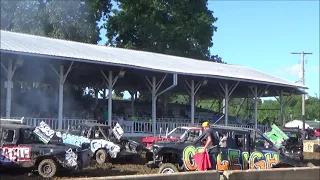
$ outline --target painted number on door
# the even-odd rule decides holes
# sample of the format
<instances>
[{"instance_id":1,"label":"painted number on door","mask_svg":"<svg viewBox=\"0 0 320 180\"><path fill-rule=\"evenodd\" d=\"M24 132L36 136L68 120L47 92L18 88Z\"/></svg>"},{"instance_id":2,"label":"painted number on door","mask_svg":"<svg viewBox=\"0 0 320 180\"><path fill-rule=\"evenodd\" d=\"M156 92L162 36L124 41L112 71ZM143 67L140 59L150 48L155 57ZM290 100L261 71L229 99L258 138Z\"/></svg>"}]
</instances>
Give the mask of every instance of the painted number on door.
<instances>
[{"instance_id":1,"label":"painted number on door","mask_svg":"<svg viewBox=\"0 0 320 180\"><path fill-rule=\"evenodd\" d=\"M11 147L1 147L0 150L0 162L18 162L27 161L31 161L31 147L13 146L9 146Z\"/></svg>"}]
</instances>

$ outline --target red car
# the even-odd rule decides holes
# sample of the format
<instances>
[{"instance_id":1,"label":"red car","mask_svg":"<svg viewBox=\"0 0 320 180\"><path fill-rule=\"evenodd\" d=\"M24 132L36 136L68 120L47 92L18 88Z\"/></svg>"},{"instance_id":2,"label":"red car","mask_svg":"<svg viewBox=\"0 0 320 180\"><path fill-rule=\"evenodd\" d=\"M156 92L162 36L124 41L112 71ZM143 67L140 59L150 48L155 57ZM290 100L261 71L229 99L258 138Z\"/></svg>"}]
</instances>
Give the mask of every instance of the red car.
<instances>
[{"instance_id":1,"label":"red car","mask_svg":"<svg viewBox=\"0 0 320 180\"><path fill-rule=\"evenodd\" d=\"M153 143L157 142L166 141L178 141L187 137L188 139L191 138L195 138L201 135L202 133L202 128L196 127L177 127L170 132L164 136L158 135L160 136L155 136L143 137L141 140L141 142L145 144L148 150L149 149L150 149Z\"/></svg>"},{"instance_id":2,"label":"red car","mask_svg":"<svg viewBox=\"0 0 320 180\"><path fill-rule=\"evenodd\" d=\"M314 130L314 134L316 137L320 137L320 128L315 128Z\"/></svg>"}]
</instances>

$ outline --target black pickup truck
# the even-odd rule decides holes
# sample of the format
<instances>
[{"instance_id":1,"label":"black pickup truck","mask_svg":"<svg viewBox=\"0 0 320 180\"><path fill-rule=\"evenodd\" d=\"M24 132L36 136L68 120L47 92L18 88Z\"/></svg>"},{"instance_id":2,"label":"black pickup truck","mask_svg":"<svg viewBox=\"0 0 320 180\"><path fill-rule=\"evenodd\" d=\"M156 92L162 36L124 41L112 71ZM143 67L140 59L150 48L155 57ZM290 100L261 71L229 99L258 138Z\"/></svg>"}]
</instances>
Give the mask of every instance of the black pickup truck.
<instances>
[{"instance_id":1,"label":"black pickup truck","mask_svg":"<svg viewBox=\"0 0 320 180\"><path fill-rule=\"evenodd\" d=\"M305 165L285 154L283 148L273 143L273 141L267 136L258 130L223 126L213 126L212 129L218 134L224 134L227 136L226 141L226 146L220 148L220 152L217 157L217 162L215 165L218 171L231 170L260 169L264 169L284 167L297 167ZM147 165L149 168L159 168L159 173L172 173L186 171L195 171L198 169L192 156L199 152L203 152L204 142L206 138L204 134L191 141L184 139L177 142L161 142L153 144L152 151L146 157L152 157Z\"/></svg>"},{"instance_id":2,"label":"black pickup truck","mask_svg":"<svg viewBox=\"0 0 320 180\"><path fill-rule=\"evenodd\" d=\"M26 168L37 171L42 178L50 178L54 176L62 170L80 170L90 163L90 150L79 147L64 144L57 141L45 142L38 136L39 128L36 132L34 128L27 125L6 121L1 120L0 133L0 165L2 170L5 168Z\"/></svg>"}]
</instances>

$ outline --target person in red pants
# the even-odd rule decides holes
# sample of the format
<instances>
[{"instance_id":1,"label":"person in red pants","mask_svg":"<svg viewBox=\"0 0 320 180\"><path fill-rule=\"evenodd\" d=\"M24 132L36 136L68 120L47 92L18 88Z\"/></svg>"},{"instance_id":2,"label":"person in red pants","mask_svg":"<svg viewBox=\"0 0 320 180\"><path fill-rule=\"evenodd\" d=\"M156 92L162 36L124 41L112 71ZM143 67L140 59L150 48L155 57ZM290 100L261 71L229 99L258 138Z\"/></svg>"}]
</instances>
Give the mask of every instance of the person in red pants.
<instances>
[{"instance_id":1,"label":"person in red pants","mask_svg":"<svg viewBox=\"0 0 320 180\"><path fill-rule=\"evenodd\" d=\"M212 167L212 169L216 170L216 158L219 152L220 152L219 139L217 136L217 135L210 127L209 122L203 122L202 126L204 130L206 141L204 148L204 150L208 152L210 159Z\"/></svg>"}]
</instances>

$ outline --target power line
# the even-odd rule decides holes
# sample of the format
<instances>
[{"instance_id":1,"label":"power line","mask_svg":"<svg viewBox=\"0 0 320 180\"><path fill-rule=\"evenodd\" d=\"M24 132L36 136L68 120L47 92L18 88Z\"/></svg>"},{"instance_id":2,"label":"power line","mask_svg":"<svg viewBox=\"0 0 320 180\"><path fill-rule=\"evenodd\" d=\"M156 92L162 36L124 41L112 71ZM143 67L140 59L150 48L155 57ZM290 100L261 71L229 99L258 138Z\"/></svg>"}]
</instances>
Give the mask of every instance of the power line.
<instances>
[{"instance_id":1,"label":"power line","mask_svg":"<svg viewBox=\"0 0 320 180\"><path fill-rule=\"evenodd\" d=\"M303 51L301 52L293 52L290 54L299 54L301 57L301 74L302 72L301 78L301 82L304 87L305 84L305 67L304 69L305 62L305 58L304 60L305 55L312 55L312 53L306 53ZM305 131L305 94L302 94L302 115L303 127L303 131ZM305 137L305 132L304 135Z\"/></svg>"}]
</instances>

